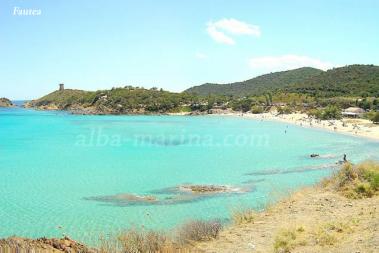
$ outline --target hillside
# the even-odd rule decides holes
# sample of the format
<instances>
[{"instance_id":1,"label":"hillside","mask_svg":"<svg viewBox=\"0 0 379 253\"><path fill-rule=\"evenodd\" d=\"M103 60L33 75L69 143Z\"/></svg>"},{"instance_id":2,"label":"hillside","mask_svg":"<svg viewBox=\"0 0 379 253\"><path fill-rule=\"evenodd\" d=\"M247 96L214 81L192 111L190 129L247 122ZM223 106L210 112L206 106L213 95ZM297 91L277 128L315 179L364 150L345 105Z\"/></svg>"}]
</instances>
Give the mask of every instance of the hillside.
<instances>
[{"instance_id":1,"label":"hillside","mask_svg":"<svg viewBox=\"0 0 379 253\"><path fill-rule=\"evenodd\" d=\"M162 113L180 110L180 107L192 102L196 99L189 94L183 93L174 93L153 88L149 89L129 87L123 88L114 88L110 90L92 91L72 90L68 89L60 91L55 91L39 99L29 102L25 107L31 107L50 110L68 110L75 113L92 114L122 114L145 113Z\"/></svg>"},{"instance_id":2,"label":"hillside","mask_svg":"<svg viewBox=\"0 0 379 253\"><path fill-rule=\"evenodd\" d=\"M285 89L290 92L304 93L318 95L321 97L344 96L379 96L379 66L369 65L351 65L346 67L335 68L319 74L301 82L289 85L290 86Z\"/></svg>"},{"instance_id":3,"label":"hillside","mask_svg":"<svg viewBox=\"0 0 379 253\"><path fill-rule=\"evenodd\" d=\"M292 93L297 93L315 95L319 97L352 96L379 96L379 66L369 65L352 65L344 67L336 68L327 71L323 71L311 68L303 68L281 72L272 73L260 76L246 81L227 84L213 84L209 83L193 87L185 91L196 93L202 95L207 95L211 94L240 96L253 95L260 95L268 91L279 90Z\"/></svg>"},{"instance_id":4,"label":"hillside","mask_svg":"<svg viewBox=\"0 0 379 253\"><path fill-rule=\"evenodd\" d=\"M220 84L208 83L198 86L193 87L186 90L186 92L199 94L205 96L209 94L222 95L244 96L249 95L260 95L268 91L286 87L291 84L300 83L311 77L321 74L324 71L317 69L308 67L304 67L304 68L272 73L259 76L245 81L232 83L228 84Z\"/></svg>"},{"instance_id":5,"label":"hillside","mask_svg":"<svg viewBox=\"0 0 379 253\"><path fill-rule=\"evenodd\" d=\"M13 104L9 99L5 98L0 98L0 107L12 107L13 105Z\"/></svg>"}]
</instances>

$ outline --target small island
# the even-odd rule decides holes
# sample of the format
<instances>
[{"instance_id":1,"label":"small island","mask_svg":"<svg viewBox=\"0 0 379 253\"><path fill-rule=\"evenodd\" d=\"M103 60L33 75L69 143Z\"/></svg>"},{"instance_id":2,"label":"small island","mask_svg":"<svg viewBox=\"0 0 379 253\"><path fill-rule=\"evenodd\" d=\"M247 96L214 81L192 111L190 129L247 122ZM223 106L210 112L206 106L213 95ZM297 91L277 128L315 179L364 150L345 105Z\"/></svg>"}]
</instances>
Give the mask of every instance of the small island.
<instances>
[{"instance_id":1,"label":"small island","mask_svg":"<svg viewBox=\"0 0 379 253\"><path fill-rule=\"evenodd\" d=\"M12 102L10 102L12 101L6 98L0 98L0 107L12 107L14 106Z\"/></svg>"}]
</instances>

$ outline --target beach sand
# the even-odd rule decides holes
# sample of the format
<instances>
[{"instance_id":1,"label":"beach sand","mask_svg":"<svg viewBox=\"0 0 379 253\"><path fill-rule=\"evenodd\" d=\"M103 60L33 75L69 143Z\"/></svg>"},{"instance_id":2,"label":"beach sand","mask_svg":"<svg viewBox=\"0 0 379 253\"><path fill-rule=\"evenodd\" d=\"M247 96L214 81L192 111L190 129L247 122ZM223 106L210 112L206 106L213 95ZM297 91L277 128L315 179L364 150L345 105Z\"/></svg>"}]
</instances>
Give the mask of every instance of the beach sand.
<instances>
[{"instance_id":1,"label":"beach sand","mask_svg":"<svg viewBox=\"0 0 379 253\"><path fill-rule=\"evenodd\" d=\"M262 121L278 121L290 124L299 125L297 126L322 129L338 133L367 138L379 141L379 124L373 124L371 121L364 119L344 118L340 120L318 120L308 117L308 115L303 113L294 113L290 114L278 115L274 112L258 114L246 113L239 113L229 112L224 114L222 113L212 114L210 115L235 116L246 118L249 118Z\"/></svg>"}]
</instances>

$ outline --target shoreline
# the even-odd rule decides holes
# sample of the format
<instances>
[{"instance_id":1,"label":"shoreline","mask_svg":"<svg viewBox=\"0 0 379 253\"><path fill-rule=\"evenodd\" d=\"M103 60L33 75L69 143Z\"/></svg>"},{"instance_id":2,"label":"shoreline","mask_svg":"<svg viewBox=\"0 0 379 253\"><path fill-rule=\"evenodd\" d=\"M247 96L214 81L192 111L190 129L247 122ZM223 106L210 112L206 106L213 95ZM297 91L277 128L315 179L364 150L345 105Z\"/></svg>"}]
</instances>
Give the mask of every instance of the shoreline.
<instances>
[{"instance_id":1,"label":"shoreline","mask_svg":"<svg viewBox=\"0 0 379 253\"><path fill-rule=\"evenodd\" d=\"M273 112L257 114L253 114L249 112L245 113L232 111L217 111L213 113L199 112L155 113L141 113L119 114L105 113L101 114L87 113L83 114L76 111L66 110L52 109L29 107L23 107L23 109L30 109L38 111L59 111L66 112L73 115L104 116L220 116L237 117L263 121L273 121L295 125L301 127L317 129L334 133L342 134L354 137L367 139L373 141L379 142L379 124L377 125L366 119L354 118L343 118L339 120L318 120L310 117L306 114L297 112L295 113L278 115Z\"/></svg>"},{"instance_id":2,"label":"shoreline","mask_svg":"<svg viewBox=\"0 0 379 253\"><path fill-rule=\"evenodd\" d=\"M296 113L281 115L278 116L272 113L253 114L249 113L236 113L238 112L229 113L231 112L223 114L221 113L210 114L208 115L221 116L238 117L243 118L264 121L271 121L285 123L301 127L308 128L317 129L334 133L347 135L359 138L363 138L374 141L379 141L379 125L374 124L368 120L362 119L356 119L344 118L340 120L318 120L309 118L307 114L301 113Z\"/></svg>"}]
</instances>

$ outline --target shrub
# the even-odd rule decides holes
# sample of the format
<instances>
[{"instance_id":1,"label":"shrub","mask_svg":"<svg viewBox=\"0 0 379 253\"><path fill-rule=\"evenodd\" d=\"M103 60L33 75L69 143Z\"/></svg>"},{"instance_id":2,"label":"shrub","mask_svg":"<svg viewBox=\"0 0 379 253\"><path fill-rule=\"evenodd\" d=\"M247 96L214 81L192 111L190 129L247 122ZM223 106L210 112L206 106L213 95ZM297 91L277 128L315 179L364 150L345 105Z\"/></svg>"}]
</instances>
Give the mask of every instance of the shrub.
<instances>
[{"instance_id":1,"label":"shrub","mask_svg":"<svg viewBox=\"0 0 379 253\"><path fill-rule=\"evenodd\" d=\"M324 109L311 109L307 111L308 116L312 116L318 119L327 120L336 119L340 119L342 118L342 114L340 108L336 106L332 105L328 106Z\"/></svg>"},{"instance_id":2,"label":"shrub","mask_svg":"<svg viewBox=\"0 0 379 253\"><path fill-rule=\"evenodd\" d=\"M371 121L376 124L379 124L379 112L377 112L371 117Z\"/></svg>"},{"instance_id":3,"label":"shrub","mask_svg":"<svg viewBox=\"0 0 379 253\"><path fill-rule=\"evenodd\" d=\"M379 191L379 164L375 162L371 161L370 161L357 165L357 168L362 176L363 179L367 181L370 185L371 188L375 191Z\"/></svg>"},{"instance_id":4,"label":"shrub","mask_svg":"<svg viewBox=\"0 0 379 253\"><path fill-rule=\"evenodd\" d=\"M309 117L313 117L318 119L321 118L322 112L321 110L317 109L311 109L306 112Z\"/></svg>"},{"instance_id":5,"label":"shrub","mask_svg":"<svg viewBox=\"0 0 379 253\"><path fill-rule=\"evenodd\" d=\"M372 197L374 193L374 192L369 183L358 183L354 190L355 190L358 195L360 195L368 197Z\"/></svg>"},{"instance_id":6,"label":"shrub","mask_svg":"<svg viewBox=\"0 0 379 253\"><path fill-rule=\"evenodd\" d=\"M362 163L361 163L354 166L349 163L345 163L339 171L330 179L325 182L325 185L331 185L338 191L342 192L346 197L353 198L371 197L379 192L379 162L367 161Z\"/></svg>"},{"instance_id":7,"label":"shrub","mask_svg":"<svg viewBox=\"0 0 379 253\"><path fill-rule=\"evenodd\" d=\"M376 113L375 111L371 111L364 113L362 117L362 118L367 119L371 121Z\"/></svg>"},{"instance_id":8,"label":"shrub","mask_svg":"<svg viewBox=\"0 0 379 253\"><path fill-rule=\"evenodd\" d=\"M280 232L276 236L274 242L274 252L287 253L291 252L296 246L303 246L307 244L303 234L305 230L302 226L297 229L292 229L284 230Z\"/></svg>"},{"instance_id":9,"label":"shrub","mask_svg":"<svg viewBox=\"0 0 379 253\"><path fill-rule=\"evenodd\" d=\"M256 114L260 114L264 112L263 107L261 106L255 106L251 107L251 113Z\"/></svg>"},{"instance_id":10,"label":"shrub","mask_svg":"<svg viewBox=\"0 0 379 253\"><path fill-rule=\"evenodd\" d=\"M158 252L164 249L167 241L167 237L162 233L157 232L153 231L147 231L131 229L131 230L127 231L119 236L118 241L120 242L123 252L132 253Z\"/></svg>"},{"instance_id":11,"label":"shrub","mask_svg":"<svg viewBox=\"0 0 379 253\"><path fill-rule=\"evenodd\" d=\"M179 243L183 244L190 243L196 241L205 241L216 238L221 230L222 226L220 222L216 220L210 221L206 221L196 220L194 221L190 221L178 227L177 232L177 239Z\"/></svg>"},{"instance_id":12,"label":"shrub","mask_svg":"<svg viewBox=\"0 0 379 253\"><path fill-rule=\"evenodd\" d=\"M327 107L321 112L320 117L323 120L340 119L342 118L342 114L340 108L332 105Z\"/></svg>"},{"instance_id":13,"label":"shrub","mask_svg":"<svg viewBox=\"0 0 379 253\"><path fill-rule=\"evenodd\" d=\"M284 107L279 107L278 109L278 113L281 114L290 114L292 113L292 109L290 107L286 106Z\"/></svg>"},{"instance_id":14,"label":"shrub","mask_svg":"<svg viewBox=\"0 0 379 253\"><path fill-rule=\"evenodd\" d=\"M322 246L331 245L335 244L337 240L336 238L331 232L324 229L320 229L318 233L316 235L316 240L317 244L321 245Z\"/></svg>"},{"instance_id":15,"label":"shrub","mask_svg":"<svg viewBox=\"0 0 379 253\"><path fill-rule=\"evenodd\" d=\"M243 210L234 210L231 215L233 223L238 225L241 224L246 223L250 223L254 221L256 217L256 211L252 209L247 209Z\"/></svg>"},{"instance_id":16,"label":"shrub","mask_svg":"<svg viewBox=\"0 0 379 253\"><path fill-rule=\"evenodd\" d=\"M232 105L232 109L235 111L239 111L246 112L250 110L252 105L252 100L248 98L245 98L237 101L233 101Z\"/></svg>"}]
</instances>

